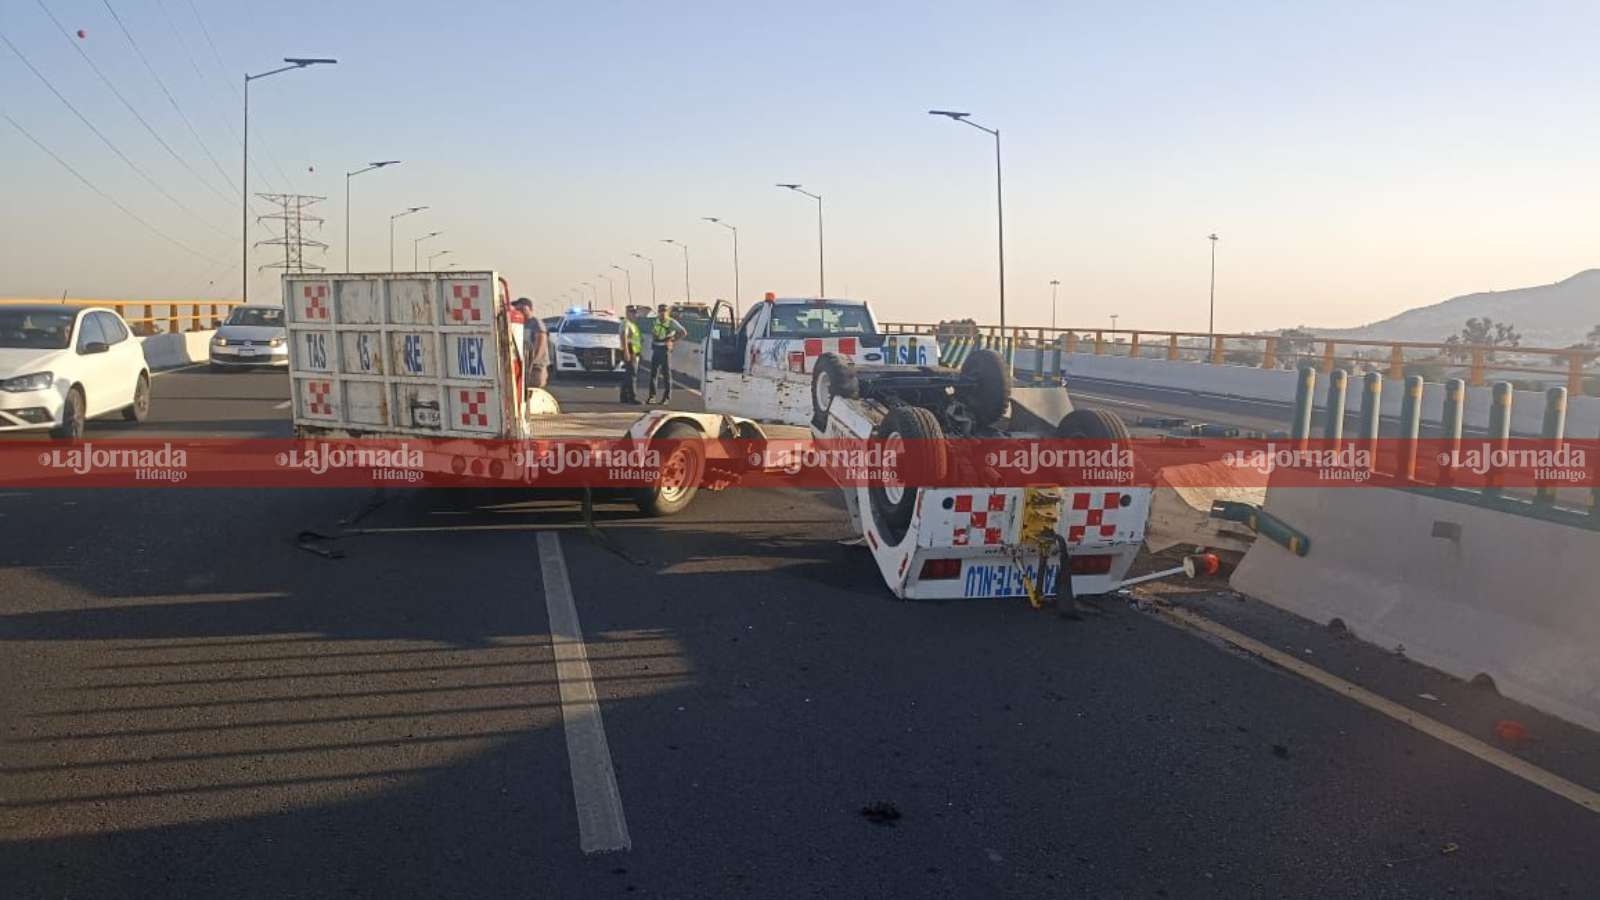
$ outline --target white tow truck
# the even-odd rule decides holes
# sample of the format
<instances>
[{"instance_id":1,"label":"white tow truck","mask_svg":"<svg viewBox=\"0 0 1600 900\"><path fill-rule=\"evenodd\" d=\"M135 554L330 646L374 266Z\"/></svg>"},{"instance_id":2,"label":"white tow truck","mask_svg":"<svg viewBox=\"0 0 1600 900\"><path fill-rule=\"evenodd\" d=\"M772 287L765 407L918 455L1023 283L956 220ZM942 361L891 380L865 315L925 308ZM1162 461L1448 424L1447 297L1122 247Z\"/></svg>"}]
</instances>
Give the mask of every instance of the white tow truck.
<instances>
[{"instance_id":1,"label":"white tow truck","mask_svg":"<svg viewBox=\"0 0 1600 900\"><path fill-rule=\"evenodd\" d=\"M507 282L493 271L453 271L440 273L294 274L283 276L284 305L290 344L291 408L297 438L338 441L347 439L414 440L422 446L423 470L434 474L538 484L539 473L517 458L518 442L538 441L647 443L656 439L666 441L659 482L629 491L642 511L665 516L685 509L707 477L708 466L721 465L719 443L700 438L763 438L768 432L737 416L671 411L561 412L554 398L542 389L525 390L521 354L524 318L510 303Z\"/></svg>"},{"instance_id":2,"label":"white tow truck","mask_svg":"<svg viewBox=\"0 0 1600 900\"><path fill-rule=\"evenodd\" d=\"M942 472L949 439L1079 438L1129 446L1129 434L1120 419L1101 410L1075 410L1064 387L1016 387L1001 356L981 349L967 356L959 370L940 367L937 343L881 334L865 302L814 298L779 299L771 294L736 323L728 303L716 303L703 356L702 388L707 408L753 421L806 425L817 439L899 449L922 456L920 470ZM1127 484L1105 487L907 487L868 478L840 484L846 507L892 593L900 598L1029 597L1031 601L1107 593L1132 582L1126 577L1143 542L1152 490L1134 485L1130 466ZM1070 578L1060 579L1063 562Z\"/></svg>"}]
</instances>

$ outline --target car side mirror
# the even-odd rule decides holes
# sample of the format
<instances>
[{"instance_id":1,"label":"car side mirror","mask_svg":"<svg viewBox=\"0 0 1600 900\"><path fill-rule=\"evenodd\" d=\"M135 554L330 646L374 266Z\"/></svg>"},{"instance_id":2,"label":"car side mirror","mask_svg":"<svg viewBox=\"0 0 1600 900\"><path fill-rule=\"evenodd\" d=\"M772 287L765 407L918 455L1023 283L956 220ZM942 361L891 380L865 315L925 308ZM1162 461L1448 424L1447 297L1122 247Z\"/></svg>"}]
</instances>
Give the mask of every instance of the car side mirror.
<instances>
[{"instance_id":1,"label":"car side mirror","mask_svg":"<svg viewBox=\"0 0 1600 900\"><path fill-rule=\"evenodd\" d=\"M723 333L721 328L714 328L711 332L711 338L714 340L719 340L723 339Z\"/></svg>"},{"instance_id":2,"label":"car side mirror","mask_svg":"<svg viewBox=\"0 0 1600 900\"><path fill-rule=\"evenodd\" d=\"M80 355L88 355L108 352L109 346L106 342L92 341L85 344L80 351Z\"/></svg>"}]
</instances>

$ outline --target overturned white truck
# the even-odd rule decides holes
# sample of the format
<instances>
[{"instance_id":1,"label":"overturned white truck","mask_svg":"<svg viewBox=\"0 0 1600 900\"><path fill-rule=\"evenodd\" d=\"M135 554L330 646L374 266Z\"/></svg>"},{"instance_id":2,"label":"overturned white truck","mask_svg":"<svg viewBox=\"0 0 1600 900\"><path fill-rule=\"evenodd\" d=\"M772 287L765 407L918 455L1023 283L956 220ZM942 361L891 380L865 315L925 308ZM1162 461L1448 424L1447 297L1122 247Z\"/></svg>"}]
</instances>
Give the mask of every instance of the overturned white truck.
<instances>
[{"instance_id":1,"label":"overturned white truck","mask_svg":"<svg viewBox=\"0 0 1600 900\"><path fill-rule=\"evenodd\" d=\"M1142 544L1152 490L1129 483L1112 486L961 487L941 485L948 440L1034 437L1088 439L1129 446L1129 434L1120 419L1101 410L1075 410L1064 387L1015 387L1003 358L990 350L968 354L959 370L940 367L937 342L882 335L868 305L860 301L809 298L783 299L770 295L736 322L727 302L716 303L702 359L702 387L707 408L749 420L808 426L815 438L897 448L920 457L916 468L936 484L910 488L885 479L840 483L846 507L892 593L901 598L1028 597L1037 604L1045 597L1103 594L1122 586Z\"/></svg>"}]
</instances>

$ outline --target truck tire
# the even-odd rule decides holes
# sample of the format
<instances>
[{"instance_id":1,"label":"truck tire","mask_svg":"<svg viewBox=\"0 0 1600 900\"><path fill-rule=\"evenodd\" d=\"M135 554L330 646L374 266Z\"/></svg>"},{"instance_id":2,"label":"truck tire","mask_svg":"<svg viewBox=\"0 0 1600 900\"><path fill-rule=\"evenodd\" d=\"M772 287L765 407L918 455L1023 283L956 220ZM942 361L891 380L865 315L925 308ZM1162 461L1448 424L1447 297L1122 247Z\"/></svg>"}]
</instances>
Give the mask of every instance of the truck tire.
<instances>
[{"instance_id":1,"label":"truck tire","mask_svg":"<svg viewBox=\"0 0 1600 900\"><path fill-rule=\"evenodd\" d=\"M701 440L705 437L697 427L682 421L669 423L655 433L654 440L684 442L670 448L662 447L661 475L656 485L635 490L635 502L640 511L650 516L661 517L673 515L687 508L698 491L701 479L705 471L705 455Z\"/></svg>"},{"instance_id":2,"label":"truck tire","mask_svg":"<svg viewBox=\"0 0 1600 900\"><path fill-rule=\"evenodd\" d=\"M1056 428L1055 437L1067 439L1082 439L1112 441L1127 445L1131 438L1126 426L1121 418L1103 409L1086 408L1075 410L1063 418Z\"/></svg>"},{"instance_id":3,"label":"truck tire","mask_svg":"<svg viewBox=\"0 0 1600 900\"><path fill-rule=\"evenodd\" d=\"M891 410L875 430L873 443L906 455L905 467L926 478L943 480L948 466L944 433L933 413L920 407L901 406ZM904 537L915 509L919 487L894 485L874 480L869 483L869 497L874 518L880 532L893 544L898 544Z\"/></svg>"},{"instance_id":4,"label":"truck tire","mask_svg":"<svg viewBox=\"0 0 1600 900\"><path fill-rule=\"evenodd\" d=\"M961 399L973 413L977 424L987 426L1006 415L1011 395L1012 380L1010 371L1001 355L993 350L974 350L963 362L960 371L962 378L973 381L972 386L962 389Z\"/></svg>"},{"instance_id":5,"label":"truck tire","mask_svg":"<svg viewBox=\"0 0 1600 900\"><path fill-rule=\"evenodd\" d=\"M825 424L829 405L834 397L853 399L859 398L859 383L853 366L848 359L835 353L829 352L820 355L814 366L812 383L813 419L819 428Z\"/></svg>"}]
</instances>

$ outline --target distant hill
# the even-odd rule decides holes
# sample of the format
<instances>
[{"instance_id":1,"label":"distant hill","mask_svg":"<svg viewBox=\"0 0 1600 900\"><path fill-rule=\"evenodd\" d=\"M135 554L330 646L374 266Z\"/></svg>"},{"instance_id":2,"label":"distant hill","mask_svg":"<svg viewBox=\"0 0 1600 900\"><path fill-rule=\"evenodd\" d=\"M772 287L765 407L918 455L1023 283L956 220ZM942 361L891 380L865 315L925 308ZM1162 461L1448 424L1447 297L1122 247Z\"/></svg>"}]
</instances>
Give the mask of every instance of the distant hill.
<instances>
[{"instance_id":1,"label":"distant hill","mask_svg":"<svg viewBox=\"0 0 1600 900\"><path fill-rule=\"evenodd\" d=\"M1352 339L1439 341L1458 332L1468 318L1483 317L1513 325L1522 336L1523 346L1562 348L1581 341L1600 321L1600 269L1589 269L1554 284L1510 290L1469 294L1407 311L1387 319L1355 328L1338 329L1306 327L1313 334Z\"/></svg>"}]
</instances>

